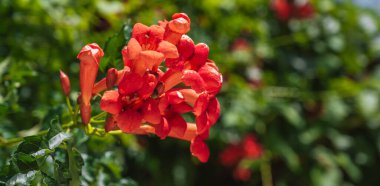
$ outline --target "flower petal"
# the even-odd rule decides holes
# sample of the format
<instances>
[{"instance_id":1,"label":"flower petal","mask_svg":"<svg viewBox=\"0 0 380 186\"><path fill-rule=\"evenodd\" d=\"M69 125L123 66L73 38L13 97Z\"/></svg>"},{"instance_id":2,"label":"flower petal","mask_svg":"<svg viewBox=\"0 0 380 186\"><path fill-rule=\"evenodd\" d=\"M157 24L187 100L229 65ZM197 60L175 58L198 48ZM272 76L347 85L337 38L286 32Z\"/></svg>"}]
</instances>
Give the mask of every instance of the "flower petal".
<instances>
[{"instance_id":1,"label":"flower petal","mask_svg":"<svg viewBox=\"0 0 380 186\"><path fill-rule=\"evenodd\" d=\"M185 113L190 112L194 109L191 106L184 102L177 104L172 104L171 106L171 110L174 112L182 114Z\"/></svg>"},{"instance_id":2,"label":"flower petal","mask_svg":"<svg viewBox=\"0 0 380 186\"><path fill-rule=\"evenodd\" d=\"M166 96L168 100L169 104L178 104L184 101L184 97L182 93L179 91L169 91L171 92L167 92L166 95Z\"/></svg>"},{"instance_id":3,"label":"flower petal","mask_svg":"<svg viewBox=\"0 0 380 186\"><path fill-rule=\"evenodd\" d=\"M203 139L201 137L197 136L191 141L190 150L193 156L197 157L202 163L203 163L207 162L209 157L210 153L209 149L206 143L204 143Z\"/></svg>"},{"instance_id":4,"label":"flower petal","mask_svg":"<svg viewBox=\"0 0 380 186\"><path fill-rule=\"evenodd\" d=\"M176 70L181 71L183 70L185 65L185 61L184 61L180 58L174 58L172 59L170 58L165 60L165 64L168 68Z\"/></svg>"},{"instance_id":5,"label":"flower petal","mask_svg":"<svg viewBox=\"0 0 380 186\"><path fill-rule=\"evenodd\" d=\"M136 23L133 28L132 34L132 38L137 38L137 39L141 37L145 37L145 33L146 35L150 30L150 28L149 27L145 25L140 23Z\"/></svg>"},{"instance_id":6,"label":"flower petal","mask_svg":"<svg viewBox=\"0 0 380 186\"><path fill-rule=\"evenodd\" d=\"M162 27L158 25L153 25L148 28L150 28L150 32L149 36L152 38L159 40L162 40L164 35L165 29Z\"/></svg>"},{"instance_id":7,"label":"flower petal","mask_svg":"<svg viewBox=\"0 0 380 186\"><path fill-rule=\"evenodd\" d=\"M204 130L202 133L198 133L199 136L203 139L207 139L209 136L210 127L209 126L205 129Z\"/></svg>"},{"instance_id":8,"label":"flower petal","mask_svg":"<svg viewBox=\"0 0 380 186\"><path fill-rule=\"evenodd\" d=\"M127 109L116 116L116 121L118 126L123 132L127 132L135 130L139 128L142 121L142 116L140 113L133 109Z\"/></svg>"},{"instance_id":9,"label":"flower petal","mask_svg":"<svg viewBox=\"0 0 380 186\"><path fill-rule=\"evenodd\" d=\"M157 67L161 64L164 59L164 54L161 53L156 51L150 50L145 50L147 51L142 51L140 54L140 59L139 61L145 64L146 69L152 70L154 68L152 67Z\"/></svg>"},{"instance_id":10,"label":"flower petal","mask_svg":"<svg viewBox=\"0 0 380 186\"><path fill-rule=\"evenodd\" d=\"M94 63L99 63L100 59L100 58L104 56L104 52L103 51L98 44L94 43L90 43L92 44L88 44L83 47L80 52L77 56L78 59L83 60L87 63L91 63L96 62ZM85 60L89 57L94 59L94 61L90 60Z\"/></svg>"},{"instance_id":11,"label":"flower petal","mask_svg":"<svg viewBox=\"0 0 380 186\"><path fill-rule=\"evenodd\" d=\"M110 116L106 119L105 126L105 131L108 132L115 129L117 127L117 123L115 122L114 117L112 114L111 116Z\"/></svg>"},{"instance_id":12,"label":"flower petal","mask_svg":"<svg viewBox=\"0 0 380 186\"><path fill-rule=\"evenodd\" d=\"M208 121L210 126L211 126L216 123L220 115L220 105L216 97L212 97L209 102L207 107Z\"/></svg>"},{"instance_id":13,"label":"flower petal","mask_svg":"<svg viewBox=\"0 0 380 186\"><path fill-rule=\"evenodd\" d=\"M154 125L155 129L155 134L162 139L165 139L168 135L170 131L170 126L167 121L166 118L162 117L160 124L156 125Z\"/></svg>"},{"instance_id":14,"label":"flower petal","mask_svg":"<svg viewBox=\"0 0 380 186\"><path fill-rule=\"evenodd\" d=\"M208 126L207 113L204 112L202 113L198 116L196 116L196 122L197 130L197 134L201 134L202 133L207 129L208 129Z\"/></svg>"},{"instance_id":15,"label":"flower petal","mask_svg":"<svg viewBox=\"0 0 380 186\"><path fill-rule=\"evenodd\" d=\"M177 49L177 47L171 43L167 41L161 41L158 46L157 51L160 52L164 54L165 58L178 58L179 56Z\"/></svg>"},{"instance_id":16,"label":"flower petal","mask_svg":"<svg viewBox=\"0 0 380 186\"><path fill-rule=\"evenodd\" d=\"M111 68L107 71L106 78L106 85L108 89L110 89L116 84L118 76L118 72L117 69L113 68Z\"/></svg>"},{"instance_id":17,"label":"flower petal","mask_svg":"<svg viewBox=\"0 0 380 186\"><path fill-rule=\"evenodd\" d=\"M140 98L145 99L152 95L153 92L156 87L157 83L157 79L156 78L153 74L147 73L143 76L143 84L141 88L138 92Z\"/></svg>"},{"instance_id":18,"label":"flower petal","mask_svg":"<svg viewBox=\"0 0 380 186\"><path fill-rule=\"evenodd\" d=\"M187 88L183 88L185 89L181 89L177 90L180 91L184 96L185 102L191 105L194 105L199 96L199 94L197 94L193 89Z\"/></svg>"},{"instance_id":19,"label":"flower petal","mask_svg":"<svg viewBox=\"0 0 380 186\"><path fill-rule=\"evenodd\" d=\"M164 35L164 40L169 42L175 45L177 45L182 35L183 34L172 31L169 29L167 29Z\"/></svg>"},{"instance_id":20,"label":"flower petal","mask_svg":"<svg viewBox=\"0 0 380 186\"><path fill-rule=\"evenodd\" d=\"M187 126L187 124L186 122L181 115L173 112L174 113L171 113L166 117L169 124L171 128L171 132L172 131L178 136L183 136L185 134Z\"/></svg>"},{"instance_id":21,"label":"flower petal","mask_svg":"<svg viewBox=\"0 0 380 186\"><path fill-rule=\"evenodd\" d=\"M142 87L143 83L143 79L139 74L131 72L132 73L125 73L125 74L122 80L120 81L119 86L119 93L122 95L128 95L138 90Z\"/></svg>"},{"instance_id":22,"label":"flower petal","mask_svg":"<svg viewBox=\"0 0 380 186\"><path fill-rule=\"evenodd\" d=\"M201 77L196 71L192 70L184 70L183 73L182 80L185 85L189 86L197 92L197 93L202 92L205 90L205 83Z\"/></svg>"},{"instance_id":23,"label":"flower petal","mask_svg":"<svg viewBox=\"0 0 380 186\"><path fill-rule=\"evenodd\" d=\"M113 114L119 114L122 108L122 104L119 93L117 90L115 90L105 91L100 102L100 108L104 111Z\"/></svg>"},{"instance_id":24,"label":"flower petal","mask_svg":"<svg viewBox=\"0 0 380 186\"><path fill-rule=\"evenodd\" d=\"M167 70L164 74L160 79L160 80L164 85L164 92L165 92L169 90L180 83L181 83L181 79L182 75L181 71L174 70L172 69Z\"/></svg>"},{"instance_id":25,"label":"flower petal","mask_svg":"<svg viewBox=\"0 0 380 186\"><path fill-rule=\"evenodd\" d=\"M127 55L128 59L133 60L135 60L139 55L142 50L142 48L140 44L135 38L131 38L128 43L127 48Z\"/></svg>"},{"instance_id":26,"label":"flower petal","mask_svg":"<svg viewBox=\"0 0 380 186\"><path fill-rule=\"evenodd\" d=\"M160 98L159 103L159 109L161 114L164 115L166 110L169 105L169 104L168 100L166 96L164 96Z\"/></svg>"},{"instance_id":27,"label":"flower petal","mask_svg":"<svg viewBox=\"0 0 380 186\"><path fill-rule=\"evenodd\" d=\"M150 99L145 102L142 109L143 117L144 120L152 124L160 124L161 120L161 116L158 105L158 100L156 100Z\"/></svg>"},{"instance_id":28,"label":"flower petal","mask_svg":"<svg viewBox=\"0 0 380 186\"><path fill-rule=\"evenodd\" d=\"M200 44L195 45L193 57L191 58L190 62L194 68L198 68L204 65L206 62L208 58L209 52L209 48L206 44L202 43L198 43Z\"/></svg>"},{"instance_id":29,"label":"flower petal","mask_svg":"<svg viewBox=\"0 0 380 186\"><path fill-rule=\"evenodd\" d=\"M198 116L205 112L208 106L209 102L209 97L207 93L204 93L200 94L194 105L194 112L193 110L194 115Z\"/></svg>"},{"instance_id":30,"label":"flower petal","mask_svg":"<svg viewBox=\"0 0 380 186\"><path fill-rule=\"evenodd\" d=\"M205 88L208 92L208 93L212 95L216 95L219 91L222 85L222 80L223 82L222 76L217 70L210 65L206 64L207 65L203 65L198 71L199 75L201 76L205 83Z\"/></svg>"}]
</instances>

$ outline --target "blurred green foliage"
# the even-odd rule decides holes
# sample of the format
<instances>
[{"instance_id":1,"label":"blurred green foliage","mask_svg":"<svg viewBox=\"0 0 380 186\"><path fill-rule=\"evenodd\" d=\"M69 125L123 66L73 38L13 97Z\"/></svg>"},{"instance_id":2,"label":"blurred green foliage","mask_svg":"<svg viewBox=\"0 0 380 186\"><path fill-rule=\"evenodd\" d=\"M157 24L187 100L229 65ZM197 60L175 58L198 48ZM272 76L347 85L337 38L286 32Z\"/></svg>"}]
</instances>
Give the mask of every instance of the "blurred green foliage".
<instances>
[{"instance_id":1,"label":"blurred green foliage","mask_svg":"<svg viewBox=\"0 0 380 186\"><path fill-rule=\"evenodd\" d=\"M87 43L96 42L105 49L105 57L101 64L102 72L109 67L122 67L120 49L128 39L130 28L128 22L150 24L169 17L176 12L186 12L192 20L190 36L197 42L206 42L211 48L210 58L216 61L224 76L225 82L219 97L222 105L222 115L210 134L211 157L207 165L191 161L187 143L171 139L162 141L155 137L125 135L114 137L88 137L80 130L74 131L70 137L63 130L58 144L51 148L46 144L31 145L44 142L61 133L56 131L44 139L28 139L16 148L0 148L0 184L10 184L16 180L23 180L31 184L38 182L46 184L66 183L70 152L82 161L78 168L83 185L136 185L135 181L141 185L261 185L261 173L257 164L271 164L273 185L380 185L377 169L380 165L380 109L379 105L380 91L380 15L347 1L315 0L311 2L315 10L313 17L306 19L292 19L288 21L279 21L268 0L236 0L152 1L130 0L121 1L91 0L82 1L70 0L1 0L0 8L0 136L7 138L32 135L51 126L50 121L58 115L67 113L64 107L64 98L60 90L58 70L62 69L70 76L72 87L72 99L78 95L78 80L79 64L75 57L81 47ZM265 149L265 158L256 162L243 161L254 173L248 182L234 181L231 169L221 166L218 155L226 146L239 140L247 133L255 134ZM68 144L74 145L76 151L65 151ZM65 121L67 117L58 119Z\"/></svg>"}]
</instances>

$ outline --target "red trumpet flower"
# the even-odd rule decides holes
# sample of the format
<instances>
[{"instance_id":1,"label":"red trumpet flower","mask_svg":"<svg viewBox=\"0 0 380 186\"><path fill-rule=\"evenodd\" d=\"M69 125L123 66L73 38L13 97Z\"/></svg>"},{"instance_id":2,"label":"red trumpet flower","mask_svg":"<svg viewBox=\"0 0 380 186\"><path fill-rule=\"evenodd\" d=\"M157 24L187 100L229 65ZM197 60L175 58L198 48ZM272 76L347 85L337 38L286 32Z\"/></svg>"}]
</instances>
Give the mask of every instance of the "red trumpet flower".
<instances>
[{"instance_id":1,"label":"red trumpet flower","mask_svg":"<svg viewBox=\"0 0 380 186\"><path fill-rule=\"evenodd\" d=\"M106 89L100 102L100 108L110 114L106 121L105 130L109 131L119 129L126 133L139 134L155 134L163 140L168 136L191 142L190 152L202 162L207 162L210 152L204 140L207 139L210 127L215 124L220 114L220 106L216 96L222 85L222 77L214 62L208 59L209 49L207 45L203 43L194 45L193 41L185 35L190 29L190 19L185 13L173 14L171 21L160 21L158 25L146 26L140 23L134 25L131 38L127 45L123 48L122 53L125 68L121 70L110 69L106 77L94 85L99 60L103 54L101 49L96 45L87 45L78 56L81 60L81 81L82 99L81 110L84 124L88 116L91 96L97 94ZM181 116L186 113L193 113L196 123L189 123ZM85 71L83 73L83 88L82 85L82 60ZM165 60L166 68L162 68L162 64ZM116 85L117 89L111 90Z\"/></svg>"},{"instance_id":2,"label":"red trumpet flower","mask_svg":"<svg viewBox=\"0 0 380 186\"><path fill-rule=\"evenodd\" d=\"M84 124L88 124L91 116L91 107L90 102L92 95L92 91L96 78L98 71L100 59L103 55L103 51L97 44L93 43L94 44L89 44L83 47L77 57L80 61L80 76L81 102L80 109L81 111L82 121Z\"/></svg>"}]
</instances>

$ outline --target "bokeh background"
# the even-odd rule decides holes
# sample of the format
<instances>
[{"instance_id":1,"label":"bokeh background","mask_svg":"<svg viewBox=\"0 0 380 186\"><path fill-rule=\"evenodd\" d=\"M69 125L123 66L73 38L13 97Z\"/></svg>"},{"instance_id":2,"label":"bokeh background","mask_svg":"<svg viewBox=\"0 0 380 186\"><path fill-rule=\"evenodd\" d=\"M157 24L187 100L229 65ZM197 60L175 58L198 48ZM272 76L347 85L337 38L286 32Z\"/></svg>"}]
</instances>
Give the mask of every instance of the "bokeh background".
<instances>
[{"instance_id":1,"label":"bokeh background","mask_svg":"<svg viewBox=\"0 0 380 186\"><path fill-rule=\"evenodd\" d=\"M224 77L224 85L218 97L222 107L221 118L212 129L208 142L212 153L208 163L202 164L190 155L188 142L171 139L161 140L157 137L124 135L120 136L92 137L85 136L82 131L74 131L77 147L84 161L81 180L83 185L263 185L295 186L308 185L324 186L379 185L378 169L380 165L380 3L375 0L288 0L197 0L191 1L175 0L167 1L129 0L119 1L97 0L0 0L0 136L7 138L31 135L47 127L50 120L57 114L67 114L59 81L59 69L64 70L70 76L72 87L72 100L79 94L79 63L75 56L85 44L95 42L105 49L105 57L101 63L101 72L110 67L122 67L120 49L126 42L124 34L133 23L155 24L158 20L169 19L174 12L186 12L192 20L190 35L196 43L203 42L210 46L210 58L217 63ZM0 147L0 183L5 184L11 175L6 167L15 148ZM99 79L105 74L99 73Z\"/></svg>"}]
</instances>

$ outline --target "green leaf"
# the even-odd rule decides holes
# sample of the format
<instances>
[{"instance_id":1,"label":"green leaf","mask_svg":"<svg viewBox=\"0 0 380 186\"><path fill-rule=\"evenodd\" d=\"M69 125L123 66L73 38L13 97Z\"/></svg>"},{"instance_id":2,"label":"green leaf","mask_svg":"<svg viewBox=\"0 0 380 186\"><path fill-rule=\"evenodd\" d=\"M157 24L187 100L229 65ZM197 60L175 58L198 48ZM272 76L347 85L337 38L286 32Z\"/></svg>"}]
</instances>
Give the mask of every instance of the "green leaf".
<instances>
[{"instance_id":1,"label":"green leaf","mask_svg":"<svg viewBox=\"0 0 380 186\"><path fill-rule=\"evenodd\" d=\"M43 158L37 160L37 161L39 168L39 169L45 178L44 182L56 182L54 178L55 178L54 173L55 164L53 157L50 155Z\"/></svg>"},{"instance_id":2,"label":"green leaf","mask_svg":"<svg viewBox=\"0 0 380 186\"><path fill-rule=\"evenodd\" d=\"M54 149L59 146L62 142L66 141L71 138L71 135L67 133L63 132L61 132L49 139L48 143L49 145L49 149Z\"/></svg>"},{"instance_id":3,"label":"green leaf","mask_svg":"<svg viewBox=\"0 0 380 186\"><path fill-rule=\"evenodd\" d=\"M49 149L42 149L38 151L31 154L31 156L35 158L36 159L38 159L52 153L53 151Z\"/></svg>"},{"instance_id":4,"label":"green leaf","mask_svg":"<svg viewBox=\"0 0 380 186\"><path fill-rule=\"evenodd\" d=\"M288 121L297 128L300 128L304 126L304 122L302 117L300 115L298 110L294 106L290 105L286 106L283 106L281 107L281 111L284 116L287 120Z\"/></svg>"},{"instance_id":5,"label":"green leaf","mask_svg":"<svg viewBox=\"0 0 380 186\"><path fill-rule=\"evenodd\" d=\"M48 133L46 137L48 138L46 139L50 139L52 138L63 131L61 125L61 123L58 116L57 116L51 120L49 125L49 129Z\"/></svg>"},{"instance_id":6,"label":"green leaf","mask_svg":"<svg viewBox=\"0 0 380 186\"><path fill-rule=\"evenodd\" d=\"M120 181L120 185L127 186L138 186L137 182L129 178L125 179L121 179Z\"/></svg>"},{"instance_id":7,"label":"green leaf","mask_svg":"<svg viewBox=\"0 0 380 186\"><path fill-rule=\"evenodd\" d=\"M35 170L38 169L38 165L35 158L29 154L26 154L22 152L18 152L13 155L12 160L15 164L19 170L20 172L25 173L29 171Z\"/></svg>"},{"instance_id":8,"label":"green leaf","mask_svg":"<svg viewBox=\"0 0 380 186\"><path fill-rule=\"evenodd\" d=\"M76 165L77 169L78 167L79 172L81 172L81 168L84 164L84 161L82 157L80 152L77 150L79 149L73 148L73 153Z\"/></svg>"},{"instance_id":9,"label":"green leaf","mask_svg":"<svg viewBox=\"0 0 380 186\"><path fill-rule=\"evenodd\" d=\"M17 152L22 152L27 154L34 153L39 150L40 150L40 147L44 145L42 142L43 138L40 136L31 136L29 137L25 137L23 142L20 144L19 145L16 151Z\"/></svg>"},{"instance_id":10,"label":"green leaf","mask_svg":"<svg viewBox=\"0 0 380 186\"><path fill-rule=\"evenodd\" d=\"M41 175L42 174L38 171L30 171L24 174L19 173L15 175L10 179L8 180L7 185L31 185L31 183L36 181Z\"/></svg>"},{"instance_id":11,"label":"green leaf","mask_svg":"<svg viewBox=\"0 0 380 186\"><path fill-rule=\"evenodd\" d=\"M101 71L105 71L107 67L111 65L111 66L116 67L118 63L119 64L123 64L123 63L120 59L122 58L120 52L126 43L127 40L125 40L126 36L130 31L130 27L132 27L128 24L122 27L119 32L113 35L106 40L103 46L104 53L107 54L102 60L102 63L100 63L100 69Z\"/></svg>"},{"instance_id":12,"label":"green leaf","mask_svg":"<svg viewBox=\"0 0 380 186\"><path fill-rule=\"evenodd\" d=\"M362 174L360 171L360 170L357 165L356 166L347 154L340 153L340 154L336 156L337 162L346 172L352 180L356 181L356 182L360 180L362 176Z\"/></svg>"}]
</instances>

